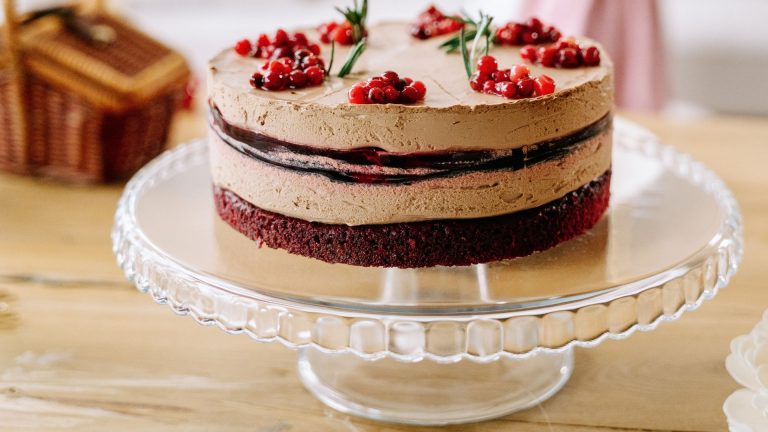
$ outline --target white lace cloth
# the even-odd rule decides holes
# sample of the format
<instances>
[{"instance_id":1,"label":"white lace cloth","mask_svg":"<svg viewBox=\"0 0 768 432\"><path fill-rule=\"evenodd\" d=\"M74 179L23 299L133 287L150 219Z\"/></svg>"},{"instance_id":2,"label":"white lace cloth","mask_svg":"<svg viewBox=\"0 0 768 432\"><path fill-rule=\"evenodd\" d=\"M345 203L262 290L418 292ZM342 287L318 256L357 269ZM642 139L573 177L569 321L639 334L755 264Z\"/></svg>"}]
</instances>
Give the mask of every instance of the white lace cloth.
<instances>
[{"instance_id":1,"label":"white lace cloth","mask_svg":"<svg viewBox=\"0 0 768 432\"><path fill-rule=\"evenodd\" d=\"M735 432L761 432L768 431L768 311L766 311L762 319L749 334L737 337L731 343L731 353L726 360L726 368L735 380L745 388L734 392L725 402L723 408L727 417L730 431Z\"/></svg>"}]
</instances>

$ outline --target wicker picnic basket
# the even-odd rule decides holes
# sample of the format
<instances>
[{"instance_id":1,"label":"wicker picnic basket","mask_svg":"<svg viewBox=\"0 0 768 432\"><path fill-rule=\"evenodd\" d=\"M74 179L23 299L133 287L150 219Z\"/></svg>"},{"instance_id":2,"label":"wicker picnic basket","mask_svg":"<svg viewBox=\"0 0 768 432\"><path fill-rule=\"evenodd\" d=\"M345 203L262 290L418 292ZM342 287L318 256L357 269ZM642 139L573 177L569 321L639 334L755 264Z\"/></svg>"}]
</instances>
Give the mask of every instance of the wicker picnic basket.
<instances>
[{"instance_id":1,"label":"wicker picnic basket","mask_svg":"<svg viewBox=\"0 0 768 432\"><path fill-rule=\"evenodd\" d=\"M71 6L38 11L23 17L17 15L13 0L3 0L6 19L0 44L0 170L76 182L101 182L126 178L164 149L173 115L179 107L189 76L189 69L183 57L117 19L103 12L101 7L88 9Z\"/></svg>"}]
</instances>

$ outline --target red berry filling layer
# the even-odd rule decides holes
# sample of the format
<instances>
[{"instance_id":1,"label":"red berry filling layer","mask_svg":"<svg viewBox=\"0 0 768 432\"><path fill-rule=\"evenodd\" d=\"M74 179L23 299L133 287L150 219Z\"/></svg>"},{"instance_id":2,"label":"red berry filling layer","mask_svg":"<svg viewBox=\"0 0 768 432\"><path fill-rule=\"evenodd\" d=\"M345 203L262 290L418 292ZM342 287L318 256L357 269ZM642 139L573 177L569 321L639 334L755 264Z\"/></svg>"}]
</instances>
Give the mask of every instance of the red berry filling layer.
<instances>
[{"instance_id":1,"label":"red berry filling layer","mask_svg":"<svg viewBox=\"0 0 768 432\"><path fill-rule=\"evenodd\" d=\"M401 78L396 72L388 71L381 75L370 78L363 82L355 84L348 92L348 99L351 104L387 104L391 103L410 104L423 100L426 94L426 86L420 81L414 81L410 78Z\"/></svg>"},{"instance_id":2,"label":"red berry filling layer","mask_svg":"<svg viewBox=\"0 0 768 432\"><path fill-rule=\"evenodd\" d=\"M539 47L528 45L524 47L520 50L520 54L523 59L535 64L537 63L546 67L568 68L589 67L599 66L601 62L600 53L599 49L595 46L581 46L578 42L573 39L568 39L551 45Z\"/></svg>"},{"instance_id":3,"label":"red berry filling layer","mask_svg":"<svg viewBox=\"0 0 768 432\"><path fill-rule=\"evenodd\" d=\"M510 69L499 69L497 61L493 56L484 56L479 59L476 72L470 77L470 86L475 91L504 97L508 99L521 99L548 95L555 92L556 86L554 80L545 74L535 78L531 77L529 69L524 65L515 65Z\"/></svg>"},{"instance_id":4,"label":"red berry filling layer","mask_svg":"<svg viewBox=\"0 0 768 432\"><path fill-rule=\"evenodd\" d=\"M424 40L433 37L458 32L464 25L454 17L445 16L438 8L433 5L421 13L415 22L410 26L410 32L413 37Z\"/></svg>"},{"instance_id":5,"label":"red berry filling layer","mask_svg":"<svg viewBox=\"0 0 768 432\"><path fill-rule=\"evenodd\" d=\"M553 26L546 26L538 19L534 17L529 19L527 23L520 23L510 22L497 29L495 35L494 42L501 45L507 45L520 46L530 44L546 44L555 42L559 40L561 36L561 32Z\"/></svg>"},{"instance_id":6,"label":"red berry filling layer","mask_svg":"<svg viewBox=\"0 0 768 432\"><path fill-rule=\"evenodd\" d=\"M248 39L243 39L236 43L234 50L240 55L244 57L252 57L266 59L290 58L294 57L294 53L301 50L307 50L314 55L319 56L321 51L319 45L310 42L304 33L298 32L291 34L282 29L278 29L271 40L267 34L261 34L255 42Z\"/></svg>"},{"instance_id":7,"label":"red berry filling layer","mask_svg":"<svg viewBox=\"0 0 768 432\"><path fill-rule=\"evenodd\" d=\"M598 222L609 205L611 173L609 171L590 183L560 199L537 208L500 216L476 219L459 219L376 225L352 226L316 223L273 213L259 208L230 191L218 187L214 187L215 203L219 216L236 230L253 240L271 247L332 263L341 263L362 266L413 268L419 267L468 265L517 258L548 249L583 233Z\"/></svg>"}]
</instances>

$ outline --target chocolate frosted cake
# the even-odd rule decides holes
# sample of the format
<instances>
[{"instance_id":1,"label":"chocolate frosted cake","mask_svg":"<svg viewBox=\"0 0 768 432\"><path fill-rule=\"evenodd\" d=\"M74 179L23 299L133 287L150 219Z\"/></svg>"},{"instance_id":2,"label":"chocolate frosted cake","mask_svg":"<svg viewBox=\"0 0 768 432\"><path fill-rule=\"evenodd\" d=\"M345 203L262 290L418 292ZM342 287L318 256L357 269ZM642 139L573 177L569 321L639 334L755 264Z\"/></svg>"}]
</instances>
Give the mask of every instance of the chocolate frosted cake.
<instances>
[{"instance_id":1,"label":"chocolate frosted cake","mask_svg":"<svg viewBox=\"0 0 768 432\"><path fill-rule=\"evenodd\" d=\"M211 167L216 206L220 217L241 233L266 246L330 262L364 266L411 267L475 264L523 256L552 247L587 231L600 219L608 205L611 175L612 119L612 64L604 55L598 65L568 65L568 55L554 51L565 64L554 65L519 46L499 44L489 52L502 64L526 63L526 68L505 71L484 56L470 82L460 54L447 54L437 48L451 35L422 40L411 36L408 23L388 23L368 27L367 49L355 64L353 73L338 79L335 68L320 82L312 82L313 67L296 51L295 60L285 61L285 72L259 57L278 55L261 53L267 41L225 50L211 61L209 78L211 134L210 141ZM319 49L302 36L289 36L307 44L313 58ZM337 65L350 48L336 46ZM318 56L329 61L330 49L326 45ZM392 70L419 82L414 82L383 72ZM307 31L309 41L321 36ZM532 79L545 73L550 79ZM568 42L558 48L568 52Z\"/></svg>"}]
</instances>

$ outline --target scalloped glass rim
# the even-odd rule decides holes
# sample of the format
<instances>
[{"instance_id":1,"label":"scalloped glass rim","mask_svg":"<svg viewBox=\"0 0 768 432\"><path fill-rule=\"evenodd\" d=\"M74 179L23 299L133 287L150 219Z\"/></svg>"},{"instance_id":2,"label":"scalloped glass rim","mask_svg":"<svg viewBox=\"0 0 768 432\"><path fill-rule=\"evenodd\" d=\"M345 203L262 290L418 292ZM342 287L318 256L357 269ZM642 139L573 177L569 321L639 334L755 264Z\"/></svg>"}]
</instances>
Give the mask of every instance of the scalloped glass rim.
<instances>
[{"instance_id":1,"label":"scalloped glass rim","mask_svg":"<svg viewBox=\"0 0 768 432\"><path fill-rule=\"evenodd\" d=\"M626 284L582 295L568 296L480 312L457 310L452 314L415 310L399 313L370 310L365 303L353 308L331 302L309 303L289 300L224 283L204 273L188 268L156 248L137 227L134 211L140 191L207 160L205 141L198 141L167 152L141 170L128 184L118 207L112 236L115 255L126 275L141 291L150 293L158 303L167 304L179 314L190 315L201 324L216 325L228 333L245 333L260 342L278 341L291 348L313 346L325 352L351 352L371 361L386 356L405 361L433 360L440 362L453 362L465 359L486 362L503 357L526 358L541 352L562 352L574 346L594 346L606 338L624 339L637 330L652 331L660 322L677 319L683 312L697 308L703 300L711 298L726 285L737 269L743 253L740 211L732 193L714 173L688 156L660 143L653 135L636 125L617 118L615 148L619 151L636 153L652 159L665 169L697 186L715 198L723 214L720 229L705 248L685 260L663 271Z\"/></svg>"}]
</instances>

